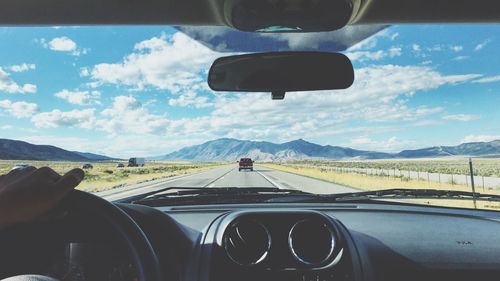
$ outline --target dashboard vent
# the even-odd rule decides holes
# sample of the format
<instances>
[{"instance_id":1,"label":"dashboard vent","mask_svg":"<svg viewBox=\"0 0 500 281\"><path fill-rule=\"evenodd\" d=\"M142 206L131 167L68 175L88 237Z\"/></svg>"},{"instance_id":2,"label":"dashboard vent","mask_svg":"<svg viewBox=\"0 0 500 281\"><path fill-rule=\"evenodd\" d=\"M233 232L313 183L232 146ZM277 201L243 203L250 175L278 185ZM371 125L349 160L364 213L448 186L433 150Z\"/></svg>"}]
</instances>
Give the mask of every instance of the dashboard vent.
<instances>
[{"instance_id":1,"label":"dashboard vent","mask_svg":"<svg viewBox=\"0 0 500 281\"><path fill-rule=\"evenodd\" d=\"M240 220L230 225L226 230L223 237L224 248L229 258L234 262L240 265L247 266L255 265L261 263L268 255L271 244L271 237L267 228L258 222L253 220Z\"/></svg>"},{"instance_id":2,"label":"dashboard vent","mask_svg":"<svg viewBox=\"0 0 500 281\"><path fill-rule=\"evenodd\" d=\"M289 233L288 244L294 258L299 262L306 265L315 267L323 265L332 259L336 244L336 238L334 232L327 223L321 220L311 219L305 219L294 224Z\"/></svg>"}]
</instances>

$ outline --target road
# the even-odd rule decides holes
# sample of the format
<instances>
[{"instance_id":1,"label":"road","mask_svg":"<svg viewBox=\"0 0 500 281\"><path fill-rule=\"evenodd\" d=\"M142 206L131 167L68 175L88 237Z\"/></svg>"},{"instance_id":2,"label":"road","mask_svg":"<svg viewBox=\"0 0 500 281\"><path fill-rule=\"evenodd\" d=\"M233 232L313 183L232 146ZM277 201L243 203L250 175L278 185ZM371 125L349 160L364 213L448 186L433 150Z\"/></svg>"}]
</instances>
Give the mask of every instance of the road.
<instances>
[{"instance_id":1,"label":"road","mask_svg":"<svg viewBox=\"0 0 500 281\"><path fill-rule=\"evenodd\" d=\"M275 170L265 167L256 166L254 171L243 171L239 172L237 165L227 165L192 174L157 180L149 182L123 187L98 193L98 195L110 201L118 200L143 193L154 191L169 187L203 187L207 188L222 187L238 187L242 188L253 187L264 187L286 189L294 189L321 194L331 193L354 192L358 190L336 184Z\"/></svg>"}]
</instances>

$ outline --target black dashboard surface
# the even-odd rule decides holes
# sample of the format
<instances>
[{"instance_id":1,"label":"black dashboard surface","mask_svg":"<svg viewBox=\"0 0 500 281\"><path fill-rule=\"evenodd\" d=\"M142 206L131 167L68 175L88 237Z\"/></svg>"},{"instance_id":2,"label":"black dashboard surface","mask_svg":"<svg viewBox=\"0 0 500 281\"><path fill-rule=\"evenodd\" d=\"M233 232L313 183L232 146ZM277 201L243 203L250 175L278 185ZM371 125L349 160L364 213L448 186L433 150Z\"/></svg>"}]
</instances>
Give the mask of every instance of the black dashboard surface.
<instances>
[{"instance_id":1,"label":"black dashboard surface","mask_svg":"<svg viewBox=\"0 0 500 281\"><path fill-rule=\"evenodd\" d=\"M221 234L220 221L236 212L270 213L277 212L285 215L300 211L313 211L332 219L338 223L346 240L342 260L350 259L348 265L351 274L343 279L334 274L336 265L324 275L321 270L311 269L265 270L256 266L238 268L236 264L226 264L225 273L237 273L242 275L232 275L231 279L264 281L271 280L307 281L352 280L498 280L500 273L500 213L483 211L397 205L371 204L300 204L254 205L237 205L162 207L154 209L141 206L121 205L138 221L152 241L153 246L172 253L169 263L174 259L177 263L175 267L169 267L176 275L166 274L180 280L225 281L224 274L214 276L214 259L221 259L221 255L212 254L213 249L219 245L209 238ZM164 225L167 220L169 227L163 229L164 233L160 235L158 225ZM150 212L162 221L152 220ZM142 216L137 216L137 209L141 209ZM343 274L349 271L344 268Z\"/></svg>"},{"instance_id":2,"label":"black dashboard surface","mask_svg":"<svg viewBox=\"0 0 500 281\"><path fill-rule=\"evenodd\" d=\"M153 208L141 205L117 204L137 222L151 243L159 259L165 281L285 281L430 280L500 280L500 212L456 209L397 204L283 204L258 204L183 206ZM53 273L57 276L66 276L60 269L68 260L68 251L75 249L80 253L93 253L98 256L86 258L95 268L95 278L82 278L73 280L133 280L133 269L123 248L111 235L106 226L97 221L73 219L65 223L49 222L0 232L0 278L22 273ZM296 225L310 220L313 224L302 224L298 233L292 231ZM256 259L239 259L248 253L256 255ZM228 253L228 245L237 249L235 253ZM92 272L85 270L87 277Z\"/></svg>"}]
</instances>

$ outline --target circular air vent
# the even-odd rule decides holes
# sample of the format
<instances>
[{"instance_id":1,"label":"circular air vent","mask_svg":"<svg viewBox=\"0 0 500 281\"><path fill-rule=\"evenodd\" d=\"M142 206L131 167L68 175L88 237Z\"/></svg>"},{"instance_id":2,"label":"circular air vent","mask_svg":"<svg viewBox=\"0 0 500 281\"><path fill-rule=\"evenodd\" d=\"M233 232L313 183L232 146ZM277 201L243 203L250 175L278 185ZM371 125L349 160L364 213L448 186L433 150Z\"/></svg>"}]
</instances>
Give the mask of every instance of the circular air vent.
<instances>
[{"instance_id":1,"label":"circular air vent","mask_svg":"<svg viewBox=\"0 0 500 281\"><path fill-rule=\"evenodd\" d=\"M271 244L271 237L266 227L258 222L251 220L240 220L230 225L225 231L223 241L225 250L229 258L237 264L247 266L255 265L263 261L267 257Z\"/></svg>"},{"instance_id":2,"label":"circular air vent","mask_svg":"<svg viewBox=\"0 0 500 281\"><path fill-rule=\"evenodd\" d=\"M321 266L331 259L335 248L336 239L334 233L326 222L320 220L310 219L300 221L293 225L289 233L288 244L294 258L301 263L311 266Z\"/></svg>"}]
</instances>

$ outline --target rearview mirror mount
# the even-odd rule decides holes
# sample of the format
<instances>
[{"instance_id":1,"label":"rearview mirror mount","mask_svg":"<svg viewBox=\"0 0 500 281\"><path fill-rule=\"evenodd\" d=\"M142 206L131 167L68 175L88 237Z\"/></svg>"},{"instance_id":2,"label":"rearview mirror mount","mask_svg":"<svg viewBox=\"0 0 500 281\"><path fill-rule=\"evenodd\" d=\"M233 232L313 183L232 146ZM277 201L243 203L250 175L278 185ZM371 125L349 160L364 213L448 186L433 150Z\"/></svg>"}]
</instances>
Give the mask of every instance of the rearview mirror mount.
<instances>
[{"instance_id":1,"label":"rearview mirror mount","mask_svg":"<svg viewBox=\"0 0 500 281\"><path fill-rule=\"evenodd\" d=\"M320 32L337 30L347 25L353 14L353 4L352 0L226 0L224 7L224 14L227 24L241 31L258 32Z\"/></svg>"}]
</instances>

